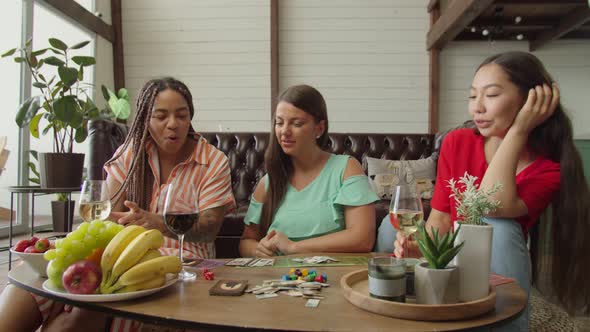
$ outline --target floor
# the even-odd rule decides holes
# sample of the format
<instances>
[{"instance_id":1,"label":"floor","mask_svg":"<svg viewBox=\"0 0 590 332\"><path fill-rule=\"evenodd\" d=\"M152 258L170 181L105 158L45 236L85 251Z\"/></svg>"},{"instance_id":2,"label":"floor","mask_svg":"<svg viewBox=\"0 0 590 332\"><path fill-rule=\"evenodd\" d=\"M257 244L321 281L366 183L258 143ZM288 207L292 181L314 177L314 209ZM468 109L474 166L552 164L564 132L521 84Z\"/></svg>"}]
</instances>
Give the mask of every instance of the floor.
<instances>
[{"instance_id":1,"label":"floor","mask_svg":"<svg viewBox=\"0 0 590 332\"><path fill-rule=\"evenodd\" d=\"M9 239L5 238L0 240L0 292L5 288L8 283L7 275L8 271L8 250L4 249L8 247L8 240ZM590 332L590 317L578 316L574 318L577 331L584 332ZM27 235L21 235L15 237L13 243L21 239L30 237ZM49 237L60 233L44 232L42 236L45 237ZM540 297L545 298L538 290L534 289L532 294ZM541 327L530 331L540 332L541 331L549 331L548 329ZM546 299L550 301L552 299Z\"/></svg>"}]
</instances>

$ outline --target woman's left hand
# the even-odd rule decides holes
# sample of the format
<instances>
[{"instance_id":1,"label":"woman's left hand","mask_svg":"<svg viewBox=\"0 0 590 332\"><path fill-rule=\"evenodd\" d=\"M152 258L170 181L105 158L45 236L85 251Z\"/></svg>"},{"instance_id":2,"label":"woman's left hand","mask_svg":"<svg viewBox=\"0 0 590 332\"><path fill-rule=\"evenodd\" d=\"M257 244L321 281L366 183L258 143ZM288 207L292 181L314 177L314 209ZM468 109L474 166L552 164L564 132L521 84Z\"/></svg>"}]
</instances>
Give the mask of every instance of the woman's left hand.
<instances>
[{"instance_id":1,"label":"woman's left hand","mask_svg":"<svg viewBox=\"0 0 590 332\"><path fill-rule=\"evenodd\" d=\"M165 231L163 221L161 217L156 214L147 211L140 208L135 202L129 201L125 201L124 204L130 210L126 212L111 212L110 217L115 219L118 223L125 226L132 225L136 225L141 226L147 229L157 229L163 232Z\"/></svg>"},{"instance_id":2,"label":"woman's left hand","mask_svg":"<svg viewBox=\"0 0 590 332\"><path fill-rule=\"evenodd\" d=\"M560 97L559 90L555 82L551 87L547 84L537 86L533 89L530 89L525 103L517 115L512 126L518 131L527 135L536 127L548 119L555 111L559 103Z\"/></svg>"},{"instance_id":3,"label":"woman's left hand","mask_svg":"<svg viewBox=\"0 0 590 332\"><path fill-rule=\"evenodd\" d=\"M280 232L276 232L276 233L270 240L270 241L278 251L285 255L297 253L294 247L295 246L295 242L290 240L285 234Z\"/></svg>"}]
</instances>

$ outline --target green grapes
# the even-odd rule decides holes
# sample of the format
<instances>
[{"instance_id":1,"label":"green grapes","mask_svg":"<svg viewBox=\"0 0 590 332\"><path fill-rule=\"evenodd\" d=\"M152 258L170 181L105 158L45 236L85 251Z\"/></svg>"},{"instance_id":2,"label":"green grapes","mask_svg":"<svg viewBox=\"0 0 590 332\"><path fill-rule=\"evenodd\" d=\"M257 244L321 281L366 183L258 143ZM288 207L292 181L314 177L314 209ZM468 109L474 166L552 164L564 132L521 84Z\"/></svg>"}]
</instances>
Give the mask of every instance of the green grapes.
<instances>
[{"instance_id":1,"label":"green grapes","mask_svg":"<svg viewBox=\"0 0 590 332\"><path fill-rule=\"evenodd\" d=\"M55 241L55 249L51 249L44 253L44 258L49 261L47 268L47 274L51 285L55 288L63 288L62 281L63 272L72 264L87 257L97 248L105 248L114 236L124 228L123 226L110 221L95 220L91 222L83 222L73 231L68 233L66 237Z\"/></svg>"}]
</instances>

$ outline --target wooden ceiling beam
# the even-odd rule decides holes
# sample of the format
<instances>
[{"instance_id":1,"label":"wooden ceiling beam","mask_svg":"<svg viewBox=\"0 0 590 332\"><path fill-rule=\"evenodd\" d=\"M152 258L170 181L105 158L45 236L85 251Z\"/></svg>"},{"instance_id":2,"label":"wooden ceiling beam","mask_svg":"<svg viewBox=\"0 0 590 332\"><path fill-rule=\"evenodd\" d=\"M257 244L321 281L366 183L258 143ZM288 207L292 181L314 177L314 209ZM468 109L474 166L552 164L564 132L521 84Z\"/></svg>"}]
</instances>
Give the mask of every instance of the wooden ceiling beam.
<instances>
[{"instance_id":1,"label":"wooden ceiling beam","mask_svg":"<svg viewBox=\"0 0 590 332\"><path fill-rule=\"evenodd\" d=\"M564 5L571 5L586 4L588 0L496 0L495 3L501 5L545 5L549 4Z\"/></svg>"},{"instance_id":2,"label":"wooden ceiling beam","mask_svg":"<svg viewBox=\"0 0 590 332\"><path fill-rule=\"evenodd\" d=\"M430 29L427 35L427 51L434 47L441 49L446 43L452 40L472 22L477 17L489 7L495 0L455 0L445 11Z\"/></svg>"},{"instance_id":3,"label":"wooden ceiling beam","mask_svg":"<svg viewBox=\"0 0 590 332\"><path fill-rule=\"evenodd\" d=\"M529 48L531 52L536 50L547 43L558 38L578 28L590 20L590 7L586 7L582 9L576 9L561 19L558 26L556 28L547 30L540 32L536 38L529 43Z\"/></svg>"},{"instance_id":4,"label":"wooden ceiling beam","mask_svg":"<svg viewBox=\"0 0 590 332\"><path fill-rule=\"evenodd\" d=\"M485 17L481 17L474 20L470 25L471 26L485 27L490 26L515 27L513 28L522 27L534 27L551 28L559 24L559 17L531 17L521 16L522 21L518 23L515 22L514 18L510 17L501 17L497 18Z\"/></svg>"},{"instance_id":5,"label":"wooden ceiling beam","mask_svg":"<svg viewBox=\"0 0 590 332\"><path fill-rule=\"evenodd\" d=\"M114 42L115 38L112 26L105 23L105 22L73 0L42 0L42 2L46 3L69 18L77 22L85 28L99 35L112 43Z\"/></svg>"}]
</instances>

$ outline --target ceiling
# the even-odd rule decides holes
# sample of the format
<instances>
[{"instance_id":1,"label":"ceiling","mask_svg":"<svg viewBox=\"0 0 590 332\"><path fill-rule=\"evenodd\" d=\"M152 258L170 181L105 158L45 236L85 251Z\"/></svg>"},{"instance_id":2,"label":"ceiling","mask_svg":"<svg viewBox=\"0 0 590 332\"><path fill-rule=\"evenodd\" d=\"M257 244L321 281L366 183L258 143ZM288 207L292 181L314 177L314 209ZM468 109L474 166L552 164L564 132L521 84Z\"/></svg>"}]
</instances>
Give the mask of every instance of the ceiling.
<instances>
[{"instance_id":1,"label":"ceiling","mask_svg":"<svg viewBox=\"0 0 590 332\"><path fill-rule=\"evenodd\" d=\"M428 36L433 32L437 32L429 42L429 48L433 46L441 48L450 40L520 40L529 41L531 50L537 49L548 42L558 39L590 39L590 0L584 0L456 0L446 1L430 1L428 9L433 13L439 11L440 17L432 26Z\"/></svg>"}]
</instances>

